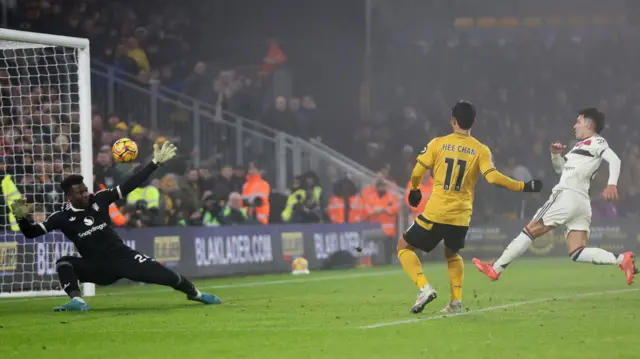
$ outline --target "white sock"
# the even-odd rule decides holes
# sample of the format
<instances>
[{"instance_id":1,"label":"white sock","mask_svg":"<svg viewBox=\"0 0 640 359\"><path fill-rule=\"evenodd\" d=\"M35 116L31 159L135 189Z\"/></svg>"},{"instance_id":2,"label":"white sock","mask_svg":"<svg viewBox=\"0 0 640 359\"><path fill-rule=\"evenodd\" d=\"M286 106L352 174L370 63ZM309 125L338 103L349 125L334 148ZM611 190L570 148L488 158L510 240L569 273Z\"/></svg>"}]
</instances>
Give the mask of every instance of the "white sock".
<instances>
[{"instance_id":1,"label":"white sock","mask_svg":"<svg viewBox=\"0 0 640 359\"><path fill-rule=\"evenodd\" d=\"M528 233L523 229L521 233L514 239L511 242L504 251L498 260L495 261L493 267L496 272L500 273L514 260L519 257L526 252L529 246L532 242L532 239Z\"/></svg>"},{"instance_id":2,"label":"white sock","mask_svg":"<svg viewBox=\"0 0 640 359\"><path fill-rule=\"evenodd\" d=\"M621 254L616 257L614 254L603 249L599 248L594 248L591 247L587 248L583 248L578 250L572 255L572 259L577 262L586 262L594 264L603 265L610 265L621 264L624 256Z\"/></svg>"},{"instance_id":3,"label":"white sock","mask_svg":"<svg viewBox=\"0 0 640 359\"><path fill-rule=\"evenodd\" d=\"M197 292L196 298L199 299L201 298L201 292L198 290L196 290Z\"/></svg>"},{"instance_id":4,"label":"white sock","mask_svg":"<svg viewBox=\"0 0 640 359\"><path fill-rule=\"evenodd\" d=\"M72 300L74 301L78 301L84 303L85 303L84 299L81 297L73 297Z\"/></svg>"}]
</instances>

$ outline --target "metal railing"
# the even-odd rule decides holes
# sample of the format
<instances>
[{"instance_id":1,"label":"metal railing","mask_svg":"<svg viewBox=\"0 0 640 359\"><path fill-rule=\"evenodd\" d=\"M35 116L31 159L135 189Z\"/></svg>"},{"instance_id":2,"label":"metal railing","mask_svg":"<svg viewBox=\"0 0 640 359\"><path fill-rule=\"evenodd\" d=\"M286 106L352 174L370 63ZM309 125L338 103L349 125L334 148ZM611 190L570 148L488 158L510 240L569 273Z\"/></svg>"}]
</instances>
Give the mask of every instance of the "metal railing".
<instances>
[{"instance_id":1,"label":"metal railing","mask_svg":"<svg viewBox=\"0 0 640 359\"><path fill-rule=\"evenodd\" d=\"M255 161L266 171L265 179L271 183L274 190L286 194L294 176L310 171L317 172L323 188L331 189L334 182L347 176L362 188L372 183L376 173L318 141L310 142L273 129L259 123L225 111L154 83L142 84L136 78L111 67L98 64L92 67L92 91L93 103L103 114L116 113L129 124L136 123L153 130L166 137L174 136L180 143L181 147L191 150L191 166L198 167L209 162L239 164ZM386 180L393 193L403 200L405 190ZM405 216L401 214L400 229L404 228Z\"/></svg>"}]
</instances>

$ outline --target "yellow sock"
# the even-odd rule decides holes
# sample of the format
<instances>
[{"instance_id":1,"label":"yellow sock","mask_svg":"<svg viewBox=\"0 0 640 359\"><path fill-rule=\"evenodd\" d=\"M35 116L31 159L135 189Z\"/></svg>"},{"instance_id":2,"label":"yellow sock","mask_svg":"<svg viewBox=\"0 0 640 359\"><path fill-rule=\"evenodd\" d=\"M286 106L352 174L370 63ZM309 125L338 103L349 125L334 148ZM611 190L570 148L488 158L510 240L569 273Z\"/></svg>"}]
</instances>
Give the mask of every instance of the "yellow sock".
<instances>
[{"instance_id":1,"label":"yellow sock","mask_svg":"<svg viewBox=\"0 0 640 359\"><path fill-rule=\"evenodd\" d=\"M408 249L398 250L398 258L401 263L404 270L413 282L420 288L428 284L428 281L426 277L423 272L421 263L417 255L413 250Z\"/></svg>"},{"instance_id":2,"label":"yellow sock","mask_svg":"<svg viewBox=\"0 0 640 359\"><path fill-rule=\"evenodd\" d=\"M451 300L462 300L462 286L464 278L464 265L462 257L459 254L453 257L447 258L448 262L448 274L450 279L451 295Z\"/></svg>"}]
</instances>

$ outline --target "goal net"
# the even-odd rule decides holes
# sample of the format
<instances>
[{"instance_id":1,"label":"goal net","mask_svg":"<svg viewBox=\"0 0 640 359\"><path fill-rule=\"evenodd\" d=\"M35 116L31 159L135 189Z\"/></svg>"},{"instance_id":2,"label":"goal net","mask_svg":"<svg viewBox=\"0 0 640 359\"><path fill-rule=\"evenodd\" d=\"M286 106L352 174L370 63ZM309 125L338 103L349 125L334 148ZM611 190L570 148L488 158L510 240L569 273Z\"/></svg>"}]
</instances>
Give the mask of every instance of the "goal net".
<instances>
[{"instance_id":1,"label":"goal net","mask_svg":"<svg viewBox=\"0 0 640 359\"><path fill-rule=\"evenodd\" d=\"M0 29L0 108L2 125L0 129L0 179L2 183L2 195L0 199L0 225L4 225L0 237L0 297L15 296L64 295L59 286L55 265L57 259L66 255L77 255L74 245L60 233L52 233L33 239L25 238L20 232L9 206L16 198L23 198L33 205L32 220L42 222L52 213L59 209L65 199L59 188L60 181L66 174L79 173L83 175L88 188L93 188L89 45L89 40L36 33ZM84 295L95 295L95 285L83 284Z\"/></svg>"}]
</instances>

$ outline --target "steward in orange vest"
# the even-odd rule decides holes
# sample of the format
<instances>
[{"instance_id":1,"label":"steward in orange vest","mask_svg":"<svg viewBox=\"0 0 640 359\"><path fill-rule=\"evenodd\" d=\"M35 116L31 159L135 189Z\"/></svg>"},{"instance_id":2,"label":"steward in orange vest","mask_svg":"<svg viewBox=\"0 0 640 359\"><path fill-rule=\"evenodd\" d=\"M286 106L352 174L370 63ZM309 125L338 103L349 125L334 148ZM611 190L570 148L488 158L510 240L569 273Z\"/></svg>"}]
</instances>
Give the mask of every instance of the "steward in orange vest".
<instances>
[{"instance_id":1,"label":"steward in orange vest","mask_svg":"<svg viewBox=\"0 0 640 359\"><path fill-rule=\"evenodd\" d=\"M396 195L388 191L388 185L381 180L374 183L375 187L375 191L369 191L363 197L365 212L365 220L375 223L380 223L382 229L388 237L392 237L395 238L397 234L397 218L400 208L400 202Z\"/></svg>"},{"instance_id":2,"label":"steward in orange vest","mask_svg":"<svg viewBox=\"0 0 640 359\"><path fill-rule=\"evenodd\" d=\"M252 163L250 163L246 177L246 181L243 186L242 196L246 206L245 208L249 214L250 218L254 218L262 224L269 224L270 206L269 198L271 190L269 183L262 178L259 169Z\"/></svg>"},{"instance_id":3,"label":"steward in orange vest","mask_svg":"<svg viewBox=\"0 0 640 359\"><path fill-rule=\"evenodd\" d=\"M345 178L338 181L334 184L333 193L329 200L327 208L327 214L332 223L356 223L362 221L363 209L363 202L358 192L354 183L349 178Z\"/></svg>"},{"instance_id":4,"label":"steward in orange vest","mask_svg":"<svg viewBox=\"0 0 640 359\"><path fill-rule=\"evenodd\" d=\"M127 217L126 217L120 212L118 207L113 203L109 205L109 214L112 221L115 226L122 227L127 223ZM100 191L101 190L105 190L108 188L102 184L99 184Z\"/></svg>"}]
</instances>

